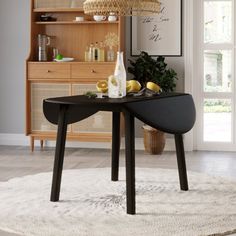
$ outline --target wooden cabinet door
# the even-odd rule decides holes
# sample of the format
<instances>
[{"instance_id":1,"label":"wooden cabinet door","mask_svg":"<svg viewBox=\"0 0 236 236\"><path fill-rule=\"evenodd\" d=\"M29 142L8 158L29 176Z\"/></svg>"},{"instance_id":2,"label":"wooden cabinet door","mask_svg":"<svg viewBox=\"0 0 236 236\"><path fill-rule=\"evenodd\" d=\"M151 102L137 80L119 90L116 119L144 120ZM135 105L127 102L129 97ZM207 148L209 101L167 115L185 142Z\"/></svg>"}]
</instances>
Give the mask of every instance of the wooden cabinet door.
<instances>
[{"instance_id":1,"label":"wooden cabinet door","mask_svg":"<svg viewBox=\"0 0 236 236\"><path fill-rule=\"evenodd\" d=\"M111 133L112 129L112 113L110 112L99 112L88 118L73 125L72 126L72 132L75 133ZM81 95L87 92L88 91L96 91L96 85L94 84L73 84L72 87L72 94L75 95Z\"/></svg>"},{"instance_id":2,"label":"wooden cabinet door","mask_svg":"<svg viewBox=\"0 0 236 236\"><path fill-rule=\"evenodd\" d=\"M48 122L44 116L43 111L43 100L47 98L53 97L68 96L70 95L70 85L68 84L60 84L38 83L32 83L31 86L31 131L40 131L49 132L54 131L54 133L57 129L57 126L52 124Z\"/></svg>"}]
</instances>

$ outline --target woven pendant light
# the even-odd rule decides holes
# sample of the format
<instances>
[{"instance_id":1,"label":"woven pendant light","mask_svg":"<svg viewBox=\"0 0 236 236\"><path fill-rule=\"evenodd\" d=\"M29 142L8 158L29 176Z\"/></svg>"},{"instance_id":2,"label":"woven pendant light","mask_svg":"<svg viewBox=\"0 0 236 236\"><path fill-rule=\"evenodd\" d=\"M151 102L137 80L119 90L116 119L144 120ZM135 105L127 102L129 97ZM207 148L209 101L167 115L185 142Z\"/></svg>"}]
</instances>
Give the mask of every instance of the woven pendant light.
<instances>
[{"instance_id":1,"label":"woven pendant light","mask_svg":"<svg viewBox=\"0 0 236 236\"><path fill-rule=\"evenodd\" d=\"M92 15L102 15L107 16L111 14L114 14L120 16L144 15L158 14L160 11L160 4L159 0L86 0L84 3L84 10L85 14Z\"/></svg>"},{"instance_id":2,"label":"woven pendant light","mask_svg":"<svg viewBox=\"0 0 236 236\"><path fill-rule=\"evenodd\" d=\"M139 5L137 10L137 14L135 15L152 15L159 14L160 12L161 3L157 0L141 0L140 2L139 0Z\"/></svg>"}]
</instances>

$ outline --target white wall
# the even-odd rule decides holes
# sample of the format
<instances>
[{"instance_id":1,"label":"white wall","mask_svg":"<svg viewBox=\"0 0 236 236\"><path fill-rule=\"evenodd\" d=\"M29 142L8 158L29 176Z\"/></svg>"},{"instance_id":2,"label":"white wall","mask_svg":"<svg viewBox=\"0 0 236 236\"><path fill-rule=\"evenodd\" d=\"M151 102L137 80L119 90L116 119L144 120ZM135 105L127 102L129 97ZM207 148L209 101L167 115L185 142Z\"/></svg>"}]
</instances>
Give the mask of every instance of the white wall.
<instances>
[{"instance_id":1,"label":"white wall","mask_svg":"<svg viewBox=\"0 0 236 236\"><path fill-rule=\"evenodd\" d=\"M24 133L25 115L25 90L24 86L25 82L25 60L28 54L29 42L29 13L30 9L29 0L0 0L0 133Z\"/></svg>"},{"instance_id":2,"label":"white wall","mask_svg":"<svg viewBox=\"0 0 236 236\"><path fill-rule=\"evenodd\" d=\"M30 0L0 0L0 133L24 133L25 123L25 60L28 56L29 40L29 24ZM170 66L177 71L179 78L177 87L177 91L184 91L184 57L179 57L177 58L168 58L167 61ZM129 55L130 49L130 18L127 18L126 36L127 56ZM136 134L138 137L142 137L141 124L137 122Z\"/></svg>"}]
</instances>

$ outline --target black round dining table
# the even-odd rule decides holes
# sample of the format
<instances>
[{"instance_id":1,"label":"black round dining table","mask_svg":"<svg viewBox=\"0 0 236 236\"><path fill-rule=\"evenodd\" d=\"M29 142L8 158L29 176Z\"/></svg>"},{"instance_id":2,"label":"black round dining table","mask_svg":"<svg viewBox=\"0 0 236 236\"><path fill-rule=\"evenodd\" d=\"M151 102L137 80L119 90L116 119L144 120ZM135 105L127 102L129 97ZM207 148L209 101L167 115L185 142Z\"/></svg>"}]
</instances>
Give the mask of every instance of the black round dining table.
<instances>
[{"instance_id":1,"label":"black round dining table","mask_svg":"<svg viewBox=\"0 0 236 236\"><path fill-rule=\"evenodd\" d=\"M44 114L47 120L52 123L58 125L56 146L53 173L53 177L51 191L51 202L59 201L62 174L67 130L67 126L85 119L100 111L109 111L113 113L112 124L112 154L111 181L118 181L119 173L120 134L120 125L121 113L124 113L125 133L125 148L126 170L126 192L127 214L136 214L135 189L135 118L161 131L174 135L175 140L180 186L181 190L188 191L188 183L183 139L183 135L192 129L194 125L196 117L196 112L193 99L190 94L182 93L163 93L156 96L147 96L116 98L90 98L84 95L53 98L48 98L43 101L43 108Z\"/></svg>"}]
</instances>

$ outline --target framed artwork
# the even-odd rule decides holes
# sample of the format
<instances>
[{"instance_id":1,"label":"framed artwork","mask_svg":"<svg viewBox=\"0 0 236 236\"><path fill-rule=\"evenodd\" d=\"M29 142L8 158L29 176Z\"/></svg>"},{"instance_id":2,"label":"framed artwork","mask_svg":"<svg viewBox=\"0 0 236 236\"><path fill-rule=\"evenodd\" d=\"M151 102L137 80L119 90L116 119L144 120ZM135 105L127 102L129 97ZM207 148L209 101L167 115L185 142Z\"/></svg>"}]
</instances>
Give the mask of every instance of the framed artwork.
<instances>
[{"instance_id":1,"label":"framed artwork","mask_svg":"<svg viewBox=\"0 0 236 236\"><path fill-rule=\"evenodd\" d=\"M172 57L182 56L182 0L161 0L161 10L159 14L155 16L135 16L131 17L131 56L135 56L139 55L141 51L145 51L152 56L174 56Z\"/></svg>"}]
</instances>

